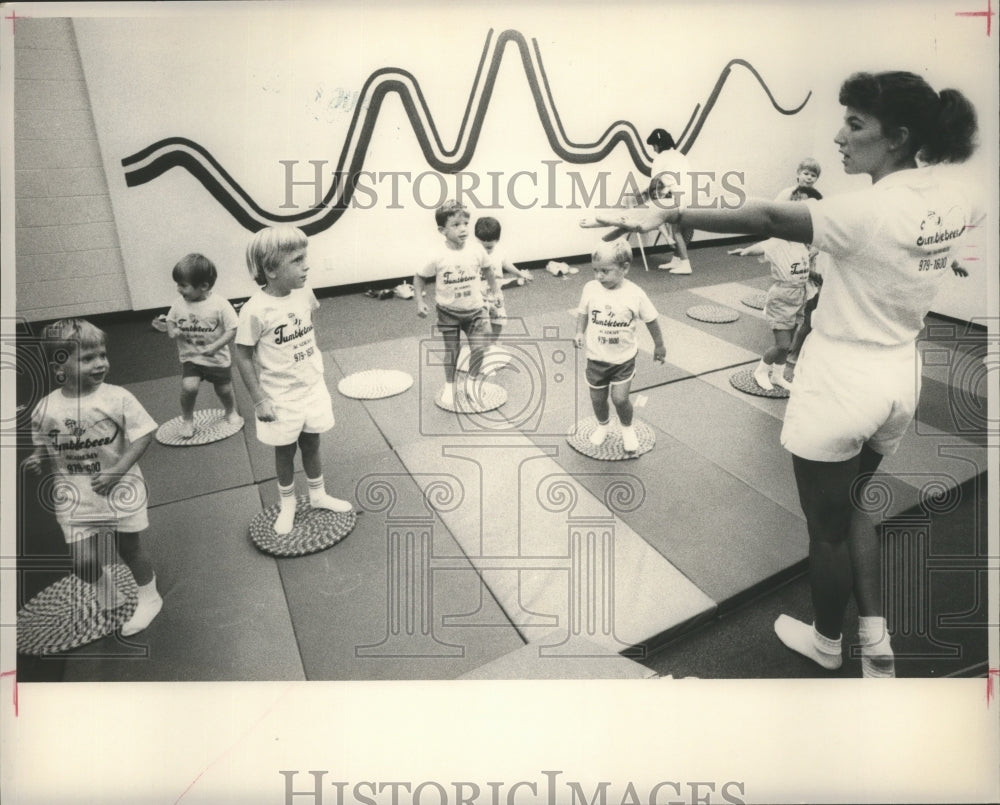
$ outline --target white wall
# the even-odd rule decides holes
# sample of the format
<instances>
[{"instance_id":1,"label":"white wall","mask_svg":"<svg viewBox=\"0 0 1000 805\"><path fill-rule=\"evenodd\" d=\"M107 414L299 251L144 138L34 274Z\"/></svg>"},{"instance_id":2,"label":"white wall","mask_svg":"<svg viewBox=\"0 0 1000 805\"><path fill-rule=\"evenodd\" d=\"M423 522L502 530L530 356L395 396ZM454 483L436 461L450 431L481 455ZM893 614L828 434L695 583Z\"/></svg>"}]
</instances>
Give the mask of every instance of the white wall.
<instances>
[{"instance_id":1,"label":"white wall","mask_svg":"<svg viewBox=\"0 0 1000 805\"><path fill-rule=\"evenodd\" d=\"M177 166L147 182L128 187L122 160L167 137L184 137L201 145L258 206L263 218L287 214L284 160L296 161L295 179L312 179L311 160L325 161L324 191L346 143L356 94L375 71L391 67L418 83L444 148L455 149L488 34L516 30L539 55L556 115L568 141L593 144L616 120L632 123L642 138L659 125L679 136L695 109L705 104L729 60L742 59L754 66L781 105L795 108L812 92L803 110L791 116L775 112L759 82L743 67L735 66L689 153L694 168L716 172L741 171L747 194L769 197L792 180L797 159L811 153L825 165L820 187L827 194L851 186L830 150L841 112L835 94L842 78L855 69L901 65L960 87L995 114L996 98L984 76L995 76L995 46L975 20L956 17L948 3L817 4L755 3L510 4L501 8L444 4L231 5L187 4L183 15L155 6L141 5L143 15L85 16L73 19L126 274L123 292L135 310L167 305L174 293L169 270L188 251L202 251L218 263L220 293L233 298L253 291L242 256L250 231L234 219L188 170ZM613 202L630 171L645 184L621 143L599 163L546 165L557 157L545 134L517 48L508 43L494 82L480 82L492 92L467 171L488 185L490 173L500 175L500 208L476 211L501 218L506 248L515 260L546 259L590 252L596 235L577 229L568 173L577 172L589 188L604 170ZM430 209L422 209L405 179L395 205L388 181L368 180L379 196L371 209L348 209L337 223L311 237L311 264L316 288L412 274L438 236ZM363 168L378 173L400 171L415 176L430 170L397 94L389 94L374 124ZM967 318L978 314L987 296L979 278L947 291L948 308ZM507 196L507 184L519 170L537 174L537 190L524 175L516 183L522 203L536 201L532 209L519 209ZM298 186L291 197L302 211L314 203L314 187ZM436 201L438 183L429 175L420 183L428 205ZM161 147L147 162L178 149ZM357 193L356 202L372 203L372 195ZM995 147L981 157L995 165ZM448 176L448 195L455 192L455 176Z\"/></svg>"}]
</instances>

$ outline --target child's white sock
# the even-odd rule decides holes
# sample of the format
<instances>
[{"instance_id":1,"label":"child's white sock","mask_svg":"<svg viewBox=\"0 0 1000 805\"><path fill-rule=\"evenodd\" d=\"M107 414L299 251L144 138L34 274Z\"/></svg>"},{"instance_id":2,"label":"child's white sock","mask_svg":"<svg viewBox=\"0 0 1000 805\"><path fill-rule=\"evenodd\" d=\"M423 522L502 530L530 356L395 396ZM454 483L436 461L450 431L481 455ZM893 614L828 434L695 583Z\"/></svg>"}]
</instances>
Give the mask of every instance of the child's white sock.
<instances>
[{"instance_id":1,"label":"child's white sock","mask_svg":"<svg viewBox=\"0 0 1000 805\"><path fill-rule=\"evenodd\" d=\"M446 382L441 394L441 401L444 406L449 407L454 407L454 396L455 392L454 387L454 382Z\"/></svg>"},{"instance_id":2,"label":"child's white sock","mask_svg":"<svg viewBox=\"0 0 1000 805\"><path fill-rule=\"evenodd\" d=\"M842 664L841 647L841 638L834 640L826 637L817 631L813 625L808 624L781 613L774 625L775 632L781 641L789 648L803 655L829 670L839 669Z\"/></svg>"},{"instance_id":3,"label":"child's white sock","mask_svg":"<svg viewBox=\"0 0 1000 805\"><path fill-rule=\"evenodd\" d=\"M894 656L891 646L885 618L874 616L860 616L859 621L859 637L862 653L861 662L863 678L895 678Z\"/></svg>"},{"instance_id":4,"label":"child's white sock","mask_svg":"<svg viewBox=\"0 0 1000 805\"><path fill-rule=\"evenodd\" d=\"M588 440L595 446L600 446L605 440L608 434L610 419L603 423L599 422L597 426L591 434Z\"/></svg>"},{"instance_id":5,"label":"child's white sock","mask_svg":"<svg viewBox=\"0 0 1000 805\"><path fill-rule=\"evenodd\" d=\"M274 525L274 529L275 533L280 535L287 534L292 530L296 508L296 503L294 491L294 481L291 485L285 486L278 484L280 499L280 509Z\"/></svg>"},{"instance_id":6,"label":"child's white sock","mask_svg":"<svg viewBox=\"0 0 1000 805\"><path fill-rule=\"evenodd\" d=\"M126 597L119 589L112 575L104 568L101 575L93 585L98 605L98 611L104 611L116 609L125 603Z\"/></svg>"},{"instance_id":7,"label":"child's white sock","mask_svg":"<svg viewBox=\"0 0 1000 805\"><path fill-rule=\"evenodd\" d=\"M773 385L770 379L770 365L764 362L763 357L753 372L753 376L758 385L765 390L773 390Z\"/></svg>"},{"instance_id":8,"label":"child's white sock","mask_svg":"<svg viewBox=\"0 0 1000 805\"><path fill-rule=\"evenodd\" d=\"M129 636L144 630L152 621L162 608L163 601L156 588L156 579L154 574L153 579L145 585L138 586L138 601L136 609L131 618L121 627L122 636Z\"/></svg>"},{"instance_id":9,"label":"child's white sock","mask_svg":"<svg viewBox=\"0 0 1000 805\"><path fill-rule=\"evenodd\" d=\"M771 375L774 383L789 390L793 387L791 382L785 378L785 371L786 365L783 363L776 363L772 365L772 371Z\"/></svg>"},{"instance_id":10,"label":"child's white sock","mask_svg":"<svg viewBox=\"0 0 1000 805\"><path fill-rule=\"evenodd\" d=\"M195 424L193 419L188 420L183 418L178 429L178 435L182 438L192 438L195 432Z\"/></svg>"},{"instance_id":11,"label":"child's white sock","mask_svg":"<svg viewBox=\"0 0 1000 805\"><path fill-rule=\"evenodd\" d=\"M318 508L325 509L337 512L349 512L354 508L350 502L333 497L327 494L325 490L324 477L321 475L316 478L308 478L309 493L310 505L314 508Z\"/></svg>"},{"instance_id":12,"label":"child's white sock","mask_svg":"<svg viewBox=\"0 0 1000 805\"><path fill-rule=\"evenodd\" d=\"M243 419L239 413L235 410L228 412L225 416L225 421L232 426L241 426L243 423Z\"/></svg>"},{"instance_id":13,"label":"child's white sock","mask_svg":"<svg viewBox=\"0 0 1000 805\"><path fill-rule=\"evenodd\" d=\"M633 426L625 426L623 425L621 429L623 445L624 450L627 452L637 452L639 445L637 434Z\"/></svg>"}]
</instances>

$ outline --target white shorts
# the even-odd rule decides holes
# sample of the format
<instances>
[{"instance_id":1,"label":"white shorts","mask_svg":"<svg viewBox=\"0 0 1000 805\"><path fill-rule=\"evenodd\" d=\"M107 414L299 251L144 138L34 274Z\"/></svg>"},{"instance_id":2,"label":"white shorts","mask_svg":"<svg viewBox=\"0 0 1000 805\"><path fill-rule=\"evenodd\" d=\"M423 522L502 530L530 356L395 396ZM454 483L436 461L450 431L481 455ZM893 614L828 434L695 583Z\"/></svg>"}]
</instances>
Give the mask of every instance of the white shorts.
<instances>
[{"instance_id":1,"label":"white shorts","mask_svg":"<svg viewBox=\"0 0 1000 805\"><path fill-rule=\"evenodd\" d=\"M267 423L256 418L256 434L259 441L272 446L282 446L295 443L301 433L320 433L330 430L335 424L331 398L325 383L321 382L307 394L292 401L271 400L277 419Z\"/></svg>"},{"instance_id":2,"label":"white shorts","mask_svg":"<svg viewBox=\"0 0 1000 805\"><path fill-rule=\"evenodd\" d=\"M147 512L147 490L142 473L128 472L107 495L99 495L90 488L90 475L60 475L52 490L54 512L68 544L84 541L100 533L115 532L138 533L146 530L149 526Z\"/></svg>"},{"instance_id":3,"label":"white shorts","mask_svg":"<svg viewBox=\"0 0 1000 805\"><path fill-rule=\"evenodd\" d=\"M772 330L794 330L803 320L807 292L805 284L797 285L774 283L767 292L764 310L765 316Z\"/></svg>"},{"instance_id":4,"label":"white shorts","mask_svg":"<svg viewBox=\"0 0 1000 805\"><path fill-rule=\"evenodd\" d=\"M914 418L921 385L921 359L914 343L892 347L833 340L813 330L806 339L796 369L794 386L789 398L781 434L781 445L794 455L814 461L833 462L843 461L858 455L865 444L882 455L890 455L895 452Z\"/></svg>"}]
</instances>

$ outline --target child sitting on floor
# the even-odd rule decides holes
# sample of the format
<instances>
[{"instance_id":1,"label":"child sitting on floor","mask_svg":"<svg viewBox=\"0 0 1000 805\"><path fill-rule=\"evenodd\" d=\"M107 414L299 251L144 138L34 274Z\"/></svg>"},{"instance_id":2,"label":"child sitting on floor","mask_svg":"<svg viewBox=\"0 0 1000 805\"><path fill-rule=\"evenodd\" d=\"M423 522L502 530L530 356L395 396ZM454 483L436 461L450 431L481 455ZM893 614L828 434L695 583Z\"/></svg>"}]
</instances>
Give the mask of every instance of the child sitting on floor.
<instances>
[{"instance_id":1,"label":"child sitting on floor","mask_svg":"<svg viewBox=\"0 0 1000 805\"><path fill-rule=\"evenodd\" d=\"M281 507L273 528L276 534L287 534L292 530L296 508L294 481L294 457L299 446L302 451L302 464L307 478L310 506L338 512L352 511L352 503L326 494L319 450L320 434L332 428L335 422L330 395L324 379L322 355L315 339L312 312L320 306L313 292L305 285L308 272L306 235L296 227L286 225L259 230L253 237L245 252L249 272L262 289L248 300L240 311L236 339L236 362L254 402L257 439L275 448L275 463Z\"/></svg>"},{"instance_id":2,"label":"child sitting on floor","mask_svg":"<svg viewBox=\"0 0 1000 805\"><path fill-rule=\"evenodd\" d=\"M237 317L232 305L225 299L211 293L217 278L217 271L213 263L201 254L193 253L186 256L174 266L172 276L179 294L166 316L167 334L177 341L182 368L181 395L182 424L179 435L183 438L191 438L195 432L193 412L202 379L213 383L217 395L224 407L226 421L235 427L242 425L242 419L236 410L232 387L230 351L228 345L236 336Z\"/></svg>"},{"instance_id":3,"label":"child sitting on floor","mask_svg":"<svg viewBox=\"0 0 1000 805\"><path fill-rule=\"evenodd\" d=\"M645 322L654 343L654 361L665 362L665 349L658 321L658 313L642 288L626 278L632 255L631 248L623 238L609 243L602 243L592 255L595 278L584 286L579 304L574 345L578 348L586 346L586 377L593 409L599 424L589 439L595 447L604 443L610 428L609 396L616 409L621 427L623 446L626 452L636 452L639 447L638 436L632 424L633 408L629 396L638 350L636 335L638 321Z\"/></svg>"},{"instance_id":4,"label":"child sitting on floor","mask_svg":"<svg viewBox=\"0 0 1000 805\"><path fill-rule=\"evenodd\" d=\"M764 390L773 390L774 384L791 389L791 384L784 376L786 359L792 346L793 333L803 320L811 260L807 245L787 241L779 238L771 238L748 247L729 251L729 255L756 256L762 261L770 264L773 282L767 293L764 309L764 314L773 331L774 345L765 352L753 373L754 380ZM812 187L800 187L793 191L791 200L820 199L822 195Z\"/></svg>"},{"instance_id":5,"label":"child sitting on floor","mask_svg":"<svg viewBox=\"0 0 1000 805\"><path fill-rule=\"evenodd\" d=\"M109 371L105 333L84 319L65 319L48 326L44 333L43 347L60 387L41 400L32 413L32 440L36 450L23 462L26 469L38 476L50 471L60 478L53 486L54 512L71 551L73 574L94 587L99 610L114 610L127 600L105 569L103 535L113 533L117 551L132 573L139 588L136 609L120 630L125 637L146 629L162 607L152 563L140 540L148 526L146 485L138 462L151 443L158 425L128 390L104 382Z\"/></svg>"}]
</instances>

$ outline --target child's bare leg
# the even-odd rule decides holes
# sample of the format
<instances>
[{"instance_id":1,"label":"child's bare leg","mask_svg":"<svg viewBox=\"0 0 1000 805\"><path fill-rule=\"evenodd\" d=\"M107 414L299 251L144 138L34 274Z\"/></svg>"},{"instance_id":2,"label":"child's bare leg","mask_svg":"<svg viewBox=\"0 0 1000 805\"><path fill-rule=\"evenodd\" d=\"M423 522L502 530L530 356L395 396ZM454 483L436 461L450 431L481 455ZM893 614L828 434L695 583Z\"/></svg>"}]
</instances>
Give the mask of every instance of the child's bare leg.
<instances>
[{"instance_id":1,"label":"child's bare leg","mask_svg":"<svg viewBox=\"0 0 1000 805\"><path fill-rule=\"evenodd\" d=\"M789 388L791 383L785 378L785 363L791 347L794 330L774 330L775 345L765 353L764 360L772 364L772 380L782 387Z\"/></svg>"},{"instance_id":2,"label":"child's bare leg","mask_svg":"<svg viewBox=\"0 0 1000 805\"><path fill-rule=\"evenodd\" d=\"M453 405L454 399L454 385L456 370L460 348L460 329L456 326L445 326L440 328L445 348L444 364L445 378L445 386L442 396L442 402L447 406Z\"/></svg>"},{"instance_id":3,"label":"child's bare leg","mask_svg":"<svg viewBox=\"0 0 1000 805\"><path fill-rule=\"evenodd\" d=\"M293 527L296 504L294 490L294 457L298 446L296 442L286 445L275 446L275 463L280 501L280 510L274 525L274 529L277 534L288 534Z\"/></svg>"},{"instance_id":4,"label":"child's bare leg","mask_svg":"<svg viewBox=\"0 0 1000 805\"><path fill-rule=\"evenodd\" d=\"M80 579L94 588L99 610L112 610L122 605L126 600L111 576L104 572L99 553L98 536L93 535L85 539L70 544L73 572Z\"/></svg>"},{"instance_id":5,"label":"child's bare leg","mask_svg":"<svg viewBox=\"0 0 1000 805\"><path fill-rule=\"evenodd\" d=\"M231 382L220 382L215 385L215 391L220 401L224 405L226 419L229 420L236 414L234 393Z\"/></svg>"},{"instance_id":6,"label":"child's bare leg","mask_svg":"<svg viewBox=\"0 0 1000 805\"><path fill-rule=\"evenodd\" d=\"M631 380L623 382L610 384L611 398L619 418L622 428L623 447L628 452L635 452L638 448L638 437L632 425L634 410L630 400L630 390Z\"/></svg>"},{"instance_id":7,"label":"child's bare leg","mask_svg":"<svg viewBox=\"0 0 1000 805\"><path fill-rule=\"evenodd\" d=\"M609 387L595 388L591 387L589 391L593 409L598 423L597 427L590 437L590 442L597 446L603 443L608 433L610 421L609 396Z\"/></svg>"},{"instance_id":8,"label":"child's bare leg","mask_svg":"<svg viewBox=\"0 0 1000 805\"><path fill-rule=\"evenodd\" d=\"M138 585L138 601L136 609L132 616L121 628L122 636L129 636L145 629L157 615L162 607L163 601L156 588L156 581L151 560L142 545L140 532L119 532L117 539L118 552L124 562L130 569Z\"/></svg>"},{"instance_id":9,"label":"child's bare leg","mask_svg":"<svg viewBox=\"0 0 1000 805\"><path fill-rule=\"evenodd\" d=\"M320 434L303 432L299 437L298 443L301 448L303 465L307 478L309 489L310 505L315 508L321 508L339 512L351 511L353 507L350 502L333 497L326 493L319 450L320 440Z\"/></svg>"},{"instance_id":10,"label":"child's bare leg","mask_svg":"<svg viewBox=\"0 0 1000 805\"><path fill-rule=\"evenodd\" d=\"M200 384L200 378L196 376L182 377L180 402L182 413L182 421L179 435L184 438L191 438L194 434L194 425L193 414Z\"/></svg>"}]
</instances>

